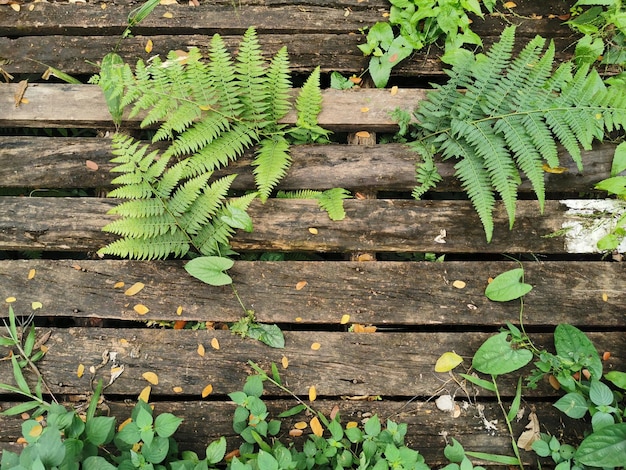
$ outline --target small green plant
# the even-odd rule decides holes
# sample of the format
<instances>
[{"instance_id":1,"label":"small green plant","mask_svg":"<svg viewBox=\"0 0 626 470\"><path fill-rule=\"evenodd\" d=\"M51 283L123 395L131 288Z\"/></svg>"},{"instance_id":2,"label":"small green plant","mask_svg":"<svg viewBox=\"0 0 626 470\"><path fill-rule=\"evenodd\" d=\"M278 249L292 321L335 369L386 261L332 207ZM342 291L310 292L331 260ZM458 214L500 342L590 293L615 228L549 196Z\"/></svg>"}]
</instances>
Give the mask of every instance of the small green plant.
<instances>
[{"instance_id":1,"label":"small green plant","mask_svg":"<svg viewBox=\"0 0 626 470\"><path fill-rule=\"evenodd\" d=\"M626 123L626 94L618 87L606 87L596 70L584 64L573 74L573 64L566 62L552 72L555 48L552 42L544 51L545 39L536 37L526 45L516 58L512 58L515 27L504 29L500 40L485 55L461 54L449 74L451 79L444 85L434 85L437 92L430 92L412 116L403 111L396 111L402 133L411 135L408 145L420 155L422 161L417 164L416 177L419 185L413 191L414 198L420 198L441 180L435 161L435 155L455 160L456 175L476 210L485 230L487 241L491 240L494 228L493 215L497 195L501 198L509 218L509 226L513 227L518 186L521 182L520 171L529 179L543 211L545 195L543 166L559 167L556 143L562 143L581 170L583 165L580 147L589 150L594 139L602 140L606 131L623 128Z\"/></svg>"},{"instance_id":2,"label":"small green plant","mask_svg":"<svg viewBox=\"0 0 626 470\"><path fill-rule=\"evenodd\" d=\"M443 40L445 49L444 61L453 61L458 50L466 43L482 47L482 40L470 28L471 23L468 14L484 17L478 0L390 0L391 6L388 22L378 22L367 31L366 43L357 46L366 56L370 56L369 71L376 87L384 87L388 82L392 68L415 52ZM481 2L489 12L493 11L495 0ZM394 26L399 34L394 31Z\"/></svg>"}]
</instances>

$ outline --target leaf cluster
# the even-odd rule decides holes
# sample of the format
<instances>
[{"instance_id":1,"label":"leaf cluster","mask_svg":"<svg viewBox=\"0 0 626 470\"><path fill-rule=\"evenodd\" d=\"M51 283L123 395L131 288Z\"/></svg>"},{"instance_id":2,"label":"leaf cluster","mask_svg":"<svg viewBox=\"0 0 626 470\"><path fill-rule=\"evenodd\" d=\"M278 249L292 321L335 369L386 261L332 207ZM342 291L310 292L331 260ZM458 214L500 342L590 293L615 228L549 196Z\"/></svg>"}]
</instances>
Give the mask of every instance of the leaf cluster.
<instances>
[{"instance_id":1,"label":"leaf cluster","mask_svg":"<svg viewBox=\"0 0 626 470\"><path fill-rule=\"evenodd\" d=\"M494 231L493 214L497 198L501 199L507 212L510 228L514 222L518 188L523 173L529 179L543 211L545 196L543 167L559 167L557 144L562 144L580 170L583 166L581 148L589 150L594 139L602 140L606 132L624 128L626 121L626 96L619 87L606 87L596 70L584 65L574 71L572 63L566 62L553 71L555 47L552 41L546 48L546 40L538 36L529 42L514 59L512 54L516 27L508 27L503 32L499 42L495 43L486 54L459 54L452 69L448 73L451 79L444 85L436 85L414 113L414 122L409 124L405 115L404 126L411 134L409 145L421 155L424 163L418 163L416 174L418 185L412 194L418 199L441 179L434 162L437 153L445 160L454 159L457 177L479 215L489 242Z\"/></svg>"},{"instance_id":2,"label":"leaf cluster","mask_svg":"<svg viewBox=\"0 0 626 470\"><path fill-rule=\"evenodd\" d=\"M252 230L252 224L246 210L257 194L264 202L290 166L290 141L303 142L323 141L329 133L318 125L317 116L321 109L321 93L319 87L319 67L311 74L296 99L297 125L290 127L280 122L291 109L288 53L284 47L268 62L264 59L255 30L250 27L243 37L236 57L232 57L220 35L213 36L206 58L194 47L187 53L172 50L165 61L157 57L146 63L139 60L134 71L114 53L104 57L99 81L114 117L121 118L123 107L132 106L129 117L142 114L142 127L157 127L153 141L167 140L172 142L164 151L151 150L130 137L118 134L113 137L114 172L120 174L112 182L118 186L109 196L126 200L110 212L118 217L103 229L122 237L100 250L100 253L139 259L160 259L172 255L180 257L192 250L206 256L220 255L228 252L228 241L236 229ZM227 198L235 174L215 181L212 177L214 170L225 166L253 147L256 153L253 170L258 191L235 199Z\"/></svg>"}]
</instances>

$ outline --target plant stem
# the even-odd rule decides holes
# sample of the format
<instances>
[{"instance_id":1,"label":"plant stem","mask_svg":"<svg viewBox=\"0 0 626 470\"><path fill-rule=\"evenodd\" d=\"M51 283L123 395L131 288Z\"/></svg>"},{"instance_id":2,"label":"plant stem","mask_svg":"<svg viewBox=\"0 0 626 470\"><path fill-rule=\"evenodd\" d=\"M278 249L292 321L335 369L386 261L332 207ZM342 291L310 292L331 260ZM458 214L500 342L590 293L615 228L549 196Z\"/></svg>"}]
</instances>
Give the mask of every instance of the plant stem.
<instances>
[{"instance_id":1,"label":"plant stem","mask_svg":"<svg viewBox=\"0 0 626 470\"><path fill-rule=\"evenodd\" d=\"M494 386L497 400L506 422L511 440L512 447L516 458L517 458L520 470L524 470L524 465L523 465L519 451L514 435L511 422L508 418L508 414L505 409L503 404L501 398L497 384L495 375L492 375L492 382Z\"/></svg>"}]
</instances>

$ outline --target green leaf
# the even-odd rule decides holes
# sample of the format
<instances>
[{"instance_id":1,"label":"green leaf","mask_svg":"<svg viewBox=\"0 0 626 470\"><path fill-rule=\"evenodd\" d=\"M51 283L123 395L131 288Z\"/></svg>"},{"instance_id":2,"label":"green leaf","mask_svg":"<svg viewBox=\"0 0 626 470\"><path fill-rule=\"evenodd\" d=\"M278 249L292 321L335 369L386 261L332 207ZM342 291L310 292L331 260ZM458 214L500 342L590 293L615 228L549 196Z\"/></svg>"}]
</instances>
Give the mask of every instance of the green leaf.
<instances>
[{"instance_id":1,"label":"green leaf","mask_svg":"<svg viewBox=\"0 0 626 470\"><path fill-rule=\"evenodd\" d=\"M522 384L522 378L520 375L518 382L514 399L512 403L509 411L507 414L507 420L511 423L515 419L519 410L521 404Z\"/></svg>"},{"instance_id":2,"label":"green leaf","mask_svg":"<svg viewBox=\"0 0 626 470\"><path fill-rule=\"evenodd\" d=\"M505 302L513 300L522 297L532 290L532 286L522 282L524 276L524 272L523 268L516 268L498 275L487 287L485 291L486 297L492 301Z\"/></svg>"},{"instance_id":3,"label":"green leaf","mask_svg":"<svg viewBox=\"0 0 626 470\"><path fill-rule=\"evenodd\" d=\"M42 404L37 401L28 401L14 406L2 411L0 415L11 416L18 415L36 408Z\"/></svg>"},{"instance_id":4,"label":"green leaf","mask_svg":"<svg viewBox=\"0 0 626 470\"><path fill-rule=\"evenodd\" d=\"M496 393L496 388L493 382L489 381L473 376L466 374L459 374L468 381L488 391Z\"/></svg>"},{"instance_id":5,"label":"green leaf","mask_svg":"<svg viewBox=\"0 0 626 470\"><path fill-rule=\"evenodd\" d=\"M117 53L108 53L102 58L99 83L104 95L105 101L115 124L119 126L122 120L123 108L121 103L124 90L122 72L123 74L124 61Z\"/></svg>"},{"instance_id":6,"label":"green leaf","mask_svg":"<svg viewBox=\"0 0 626 470\"><path fill-rule=\"evenodd\" d=\"M605 378L616 386L622 389L622 390L626 390L626 372L612 371L605 374Z\"/></svg>"},{"instance_id":7,"label":"green leaf","mask_svg":"<svg viewBox=\"0 0 626 470\"><path fill-rule=\"evenodd\" d=\"M259 468L265 470L278 470L279 466L278 461L269 453L263 450L259 450L257 460Z\"/></svg>"},{"instance_id":8,"label":"green leaf","mask_svg":"<svg viewBox=\"0 0 626 470\"><path fill-rule=\"evenodd\" d=\"M232 206L225 209L224 214L220 218L231 227L241 229L247 232L253 232L253 224L251 218L246 211L237 207Z\"/></svg>"},{"instance_id":9,"label":"green leaf","mask_svg":"<svg viewBox=\"0 0 626 470\"><path fill-rule=\"evenodd\" d=\"M141 449L141 454L147 461L151 463L156 464L163 462L167 456L169 449L169 440L166 438L158 436L154 436L154 437L150 443L144 443Z\"/></svg>"},{"instance_id":10,"label":"green leaf","mask_svg":"<svg viewBox=\"0 0 626 470\"><path fill-rule=\"evenodd\" d=\"M376 414L368 419L364 426L365 433L369 436L378 436L381 432L382 429L380 421Z\"/></svg>"},{"instance_id":11,"label":"green leaf","mask_svg":"<svg viewBox=\"0 0 626 470\"><path fill-rule=\"evenodd\" d=\"M502 375L519 369L525 366L532 360L533 356L532 352L526 349L515 349L510 341L507 340L508 336L508 332L502 332L489 338L479 347L474 356L472 363L473 367L480 372L492 375Z\"/></svg>"},{"instance_id":12,"label":"green leaf","mask_svg":"<svg viewBox=\"0 0 626 470\"><path fill-rule=\"evenodd\" d=\"M504 455L495 454L487 453L480 452L466 451L466 455L474 458L488 461L505 465L520 466L520 463L517 458Z\"/></svg>"},{"instance_id":13,"label":"green leaf","mask_svg":"<svg viewBox=\"0 0 626 470\"><path fill-rule=\"evenodd\" d=\"M278 326L274 324L270 325L266 324L254 323L250 325L248 332L248 336L253 339L260 341L269 346L275 348L284 348L285 345L284 336L282 332Z\"/></svg>"},{"instance_id":14,"label":"green leaf","mask_svg":"<svg viewBox=\"0 0 626 470\"><path fill-rule=\"evenodd\" d=\"M232 284L232 278L223 272L229 269L234 265L234 261L228 258L213 256L205 256L196 258L190 261L185 265L185 269L189 274L207 284L215 286L220 286Z\"/></svg>"},{"instance_id":15,"label":"green leaf","mask_svg":"<svg viewBox=\"0 0 626 470\"><path fill-rule=\"evenodd\" d=\"M613 176L615 177L608 178L601 181L595 185L595 188L601 190L606 191L610 194L621 196L626 195L626 176Z\"/></svg>"},{"instance_id":16,"label":"green leaf","mask_svg":"<svg viewBox=\"0 0 626 470\"><path fill-rule=\"evenodd\" d=\"M26 356L26 357L30 358L32 353L36 338L36 334L34 326L30 326L26 339L24 343L24 352Z\"/></svg>"},{"instance_id":17,"label":"green leaf","mask_svg":"<svg viewBox=\"0 0 626 470\"><path fill-rule=\"evenodd\" d=\"M588 410L588 405L586 400L580 393L568 393L557 401L554 406L571 418L578 419L584 417Z\"/></svg>"},{"instance_id":18,"label":"green leaf","mask_svg":"<svg viewBox=\"0 0 626 470\"><path fill-rule=\"evenodd\" d=\"M22 392L26 394L30 395L31 392L22 372L22 370L15 355L11 355L11 360L13 368L13 374L17 385Z\"/></svg>"},{"instance_id":19,"label":"green leaf","mask_svg":"<svg viewBox=\"0 0 626 470\"><path fill-rule=\"evenodd\" d=\"M461 462L465 456L465 452L462 446L456 439L452 438L452 444L448 444L444 449L444 455L450 462L457 463Z\"/></svg>"},{"instance_id":20,"label":"green leaf","mask_svg":"<svg viewBox=\"0 0 626 470\"><path fill-rule=\"evenodd\" d=\"M624 457L626 454L626 423L620 423L605 427L598 431L594 432L582 441L576 452L575 457L576 461L582 464L597 467L619 467L625 465Z\"/></svg>"},{"instance_id":21,"label":"green leaf","mask_svg":"<svg viewBox=\"0 0 626 470\"><path fill-rule=\"evenodd\" d=\"M330 80L330 87L334 89L342 90L349 89L354 87L355 83L350 80L351 79L345 77L338 72L335 71L331 73Z\"/></svg>"},{"instance_id":22,"label":"green leaf","mask_svg":"<svg viewBox=\"0 0 626 470\"><path fill-rule=\"evenodd\" d=\"M159 4L161 0L147 0L139 7L133 10L129 13L127 21L129 26L134 26L138 24L146 18Z\"/></svg>"},{"instance_id":23,"label":"green leaf","mask_svg":"<svg viewBox=\"0 0 626 470\"><path fill-rule=\"evenodd\" d=\"M283 412L278 415L278 418L283 418L293 416L298 414L305 410L306 410L306 406L302 404L299 404Z\"/></svg>"},{"instance_id":24,"label":"green leaf","mask_svg":"<svg viewBox=\"0 0 626 470\"><path fill-rule=\"evenodd\" d=\"M212 465L219 463L224 457L226 453L226 440L223 436L218 440L210 443L206 450L206 459L209 464Z\"/></svg>"},{"instance_id":25,"label":"green leaf","mask_svg":"<svg viewBox=\"0 0 626 470\"><path fill-rule=\"evenodd\" d=\"M613 159L612 164L610 176L613 177L617 176L626 169L626 142L621 142L616 148Z\"/></svg>"},{"instance_id":26,"label":"green leaf","mask_svg":"<svg viewBox=\"0 0 626 470\"><path fill-rule=\"evenodd\" d=\"M604 405L607 406L612 404L614 400L613 392L611 390L607 385L597 380L592 380L590 386L589 394L589 398L595 406L600 406Z\"/></svg>"},{"instance_id":27,"label":"green leaf","mask_svg":"<svg viewBox=\"0 0 626 470\"><path fill-rule=\"evenodd\" d=\"M83 470L115 470L118 468L107 461L103 457L99 456L90 456L85 459L82 464Z\"/></svg>"},{"instance_id":28,"label":"green leaf","mask_svg":"<svg viewBox=\"0 0 626 470\"><path fill-rule=\"evenodd\" d=\"M108 417L100 416L86 420L86 431L87 439L93 444L97 446L105 445L113 439L115 432L115 417Z\"/></svg>"},{"instance_id":29,"label":"green leaf","mask_svg":"<svg viewBox=\"0 0 626 470\"><path fill-rule=\"evenodd\" d=\"M261 375L250 375L246 380L243 388L243 392L250 396L257 397L261 397L263 393L263 381Z\"/></svg>"},{"instance_id":30,"label":"green leaf","mask_svg":"<svg viewBox=\"0 0 626 470\"><path fill-rule=\"evenodd\" d=\"M277 366L276 363L272 362L271 365L272 376L275 382L279 384L280 385L282 385L282 383L279 371Z\"/></svg>"},{"instance_id":31,"label":"green leaf","mask_svg":"<svg viewBox=\"0 0 626 470\"><path fill-rule=\"evenodd\" d=\"M554 342L557 355L568 360L573 361L580 366L588 369L593 379L600 380L602 376L602 363L599 355L593 344L584 333L574 326L567 324L561 324L556 327L554 334Z\"/></svg>"},{"instance_id":32,"label":"green leaf","mask_svg":"<svg viewBox=\"0 0 626 470\"><path fill-rule=\"evenodd\" d=\"M158 415L154 423L154 430L159 436L167 438L173 435L181 424L183 420L170 413L165 413Z\"/></svg>"}]
</instances>

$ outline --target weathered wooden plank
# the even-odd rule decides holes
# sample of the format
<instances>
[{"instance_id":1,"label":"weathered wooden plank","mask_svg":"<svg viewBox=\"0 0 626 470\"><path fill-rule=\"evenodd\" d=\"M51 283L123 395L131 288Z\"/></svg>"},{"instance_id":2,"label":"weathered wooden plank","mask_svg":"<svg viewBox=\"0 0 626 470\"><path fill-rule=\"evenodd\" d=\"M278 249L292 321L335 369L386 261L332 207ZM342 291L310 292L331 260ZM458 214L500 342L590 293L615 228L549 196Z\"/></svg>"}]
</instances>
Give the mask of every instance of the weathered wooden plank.
<instances>
[{"instance_id":1,"label":"weathered wooden plank","mask_svg":"<svg viewBox=\"0 0 626 470\"><path fill-rule=\"evenodd\" d=\"M443 432L461 442L467 450L482 452L514 455L510 450L510 439L502 421L499 407L491 402L484 403L484 414L489 420L498 419L496 432L488 432L474 405L463 411L461 417L454 419L447 413L439 411L433 402L415 401L405 407L403 403L384 401L380 402L324 400L317 400L314 407L328 415L334 406L338 406L343 425L350 421L361 423L370 415L377 414L384 423L388 419L409 424L405 442L412 448L420 451L430 466L445 464L443 451L446 441ZM217 401L195 401L191 402L159 401L154 404L155 413L171 412L184 420L175 436L181 450L194 450L203 457L207 444L223 435L227 438L229 450L238 446L240 442L232 429L233 403ZM543 428L558 434L562 442L579 442L578 438L582 433L582 420L571 420L546 402L532 403ZM0 416L0 427L3 431L0 441L0 449L18 451L22 446L12 445L21 434L21 417L8 418ZM130 415L133 404L119 401L106 401L111 415L118 417L118 424ZM293 405L294 401L266 400L270 416L274 417ZM284 443L301 442L288 437L287 430L301 417L283 419L281 439ZM519 437L528 421L524 418L513 423L514 435ZM522 450L521 455L526 464L531 465L536 462L536 455ZM15 403L6 403L7 408ZM526 417L530 410L526 409Z\"/></svg>"},{"instance_id":2,"label":"weathered wooden plank","mask_svg":"<svg viewBox=\"0 0 626 470\"><path fill-rule=\"evenodd\" d=\"M69 189L92 188L109 188L112 177L108 172L114 165L109 162L112 157L109 138L0 137L0 184L6 188L50 188ZM288 174L278 185L278 189L324 189L336 187L394 191L411 191L415 184L414 167L418 157L416 153L400 144L391 144L355 147L338 144L293 146L290 151L293 162ZM584 172L580 174L568 153L560 149L561 165L568 170L561 174L545 173L545 182L549 192L568 193L588 192L599 181L609 176L615 144L596 144L592 151L583 151ZM230 164L228 170L216 172L216 177L232 173L239 174L232 185L233 189L246 190L254 187L251 163L253 156L248 152L236 162ZM461 190L459 182L454 176L453 162L446 161L438 164L443 180L433 191L438 192L457 192ZM98 170L91 170L86 165L86 159L98 163ZM525 181L520 187L520 192L531 191L529 183Z\"/></svg>"},{"instance_id":3,"label":"weathered wooden plank","mask_svg":"<svg viewBox=\"0 0 626 470\"><path fill-rule=\"evenodd\" d=\"M508 230L508 217L503 206L498 204L494 212L495 229L492 243L486 243L483 228L474 209L468 201L358 200L345 200L346 219L332 222L319 208L316 201L275 199L262 204L256 200L248 209L254 223L254 230L250 233L238 232L232 240L233 250L270 251L338 252L357 251L469 253L564 253L593 251L593 247L570 246L565 236L552 236L563 231L564 225L578 221L589 221L593 214L578 216L573 214L565 204L559 201L547 201L542 216L535 201L518 201L514 230ZM114 218L106 212L116 205L116 200L93 198L36 198L4 197L0 200L0 250L95 251L115 238L101 231L102 226ZM447 236L444 244L436 240L442 230L446 230ZM308 230L315 227L318 233L314 235ZM594 210L593 213L601 214L602 210Z\"/></svg>"},{"instance_id":4,"label":"weathered wooden plank","mask_svg":"<svg viewBox=\"0 0 626 470\"><path fill-rule=\"evenodd\" d=\"M238 261L230 271L239 295L246 305L254 310L259 321L268 323L293 324L299 316L299 328L315 324L340 329L341 316L348 313L351 322L376 325L383 330L406 327L424 326L444 328L459 325L497 327L518 317L519 306L516 302L496 303L487 300L484 293L488 278L518 266L511 262L456 262L434 263L412 262L254 262ZM30 312L32 302L41 302L44 307L35 313L42 317L97 318L132 321L143 320L232 322L240 318L242 311L231 289L227 287L210 287L184 274L180 261L156 262L139 262L111 260L4 260L0 265L0 299L16 297L15 312ZM524 299L525 321L529 327L551 327L567 322L586 328L626 328L623 306L626 302L626 268L622 262L524 262L525 278L534 288ZM132 299L124 295L124 289L112 287L118 282L124 282L126 287L141 281L147 286ZM142 318L132 309L137 302L149 306L150 312ZM467 283L465 288L457 289L451 284L458 279ZM296 290L294 286L301 281L308 282L302 290ZM28 273L35 269L35 278L28 280ZM174 314L179 306L184 308L181 316ZM7 311L0 311L1 318Z\"/></svg>"},{"instance_id":5,"label":"weathered wooden plank","mask_svg":"<svg viewBox=\"0 0 626 470\"><path fill-rule=\"evenodd\" d=\"M269 371L271 361L280 364L283 356L289 358L289 367L281 372L283 381L298 395L307 395L310 386L316 386L318 396L355 396L368 395L388 397L432 396L450 379L447 374L436 374L433 370L438 356L452 350L468 360L491 333L473 332L404 332L360 334L347 332L309 331L285 331L285 349L273 349L255 340L243 340L226 330L201 330L90 328L50 329L51 334L46 344L49 349L44 359L37 365L54 394L63 395L88 394L91 390L91 377L88 371L80 379L75 372L80 363L87 368L101 364L103 352L116 353L116 364L124 364L124 373L105 390L110 395L135 396L147 384L141 373L153 371L159 374L159 384L152 386L152 396L171 396L173 387L182 386L183 392L177 396L198 398L207 384L212 384L214 396L223 396L241 387L252 370L247 361L253 360ZM599 351L611 351L610 363L606 367L624 364L626 348L623 331L587 333ZM545 380L536 389L527 391L526 396L554 397L557 393ZM516 377L506 376L502 378L502 396L511 397L515 394ZM537 348L550 348L553 341L551 334L535 334L533 338ZM96 370L95 379L110 383L110 365ZM11 361L0 361L0 377L11 377ZM213 349L209 344L214 337L219 341L220 350ZM202 357L197 352L198 344L203 344L206 352ZM315 341L321 345L316 351L310 347ZM289 396L277 390L275 396ZM449 386L456 390L457 384L451 382ZM0 348L3 358L7 351ZM28 377L34 386L36 379Z\"/></svg>"},{"instance_id":6,"label":"weathered wooden plank","mask_svg":"<svg viewBox=\"0 0 626 470\"><path fill-rule=\"evenodd\" d=\"M0 107L7 111L0 116L0 126L9 127L97 127L111 128L113 125L100 88L94 85L44 84L35 83L29 86L24 95L30 102L16 107L14 98L18 84L0 84ZM325 89L323 95L322 110L318 117L319 125L335 131L357 131L365 128L374 131L395 131L397 126L390 116L390 112L399 107L410 108L424 98L426 91L421 89L400 89L395 95L384 89L369 89L341 90ZM125 121L124 125L137 127L142 118L138 117ZM284 123L295 123L296 115L294 110L283 119Z\"/></svg>"}]
</instances>

